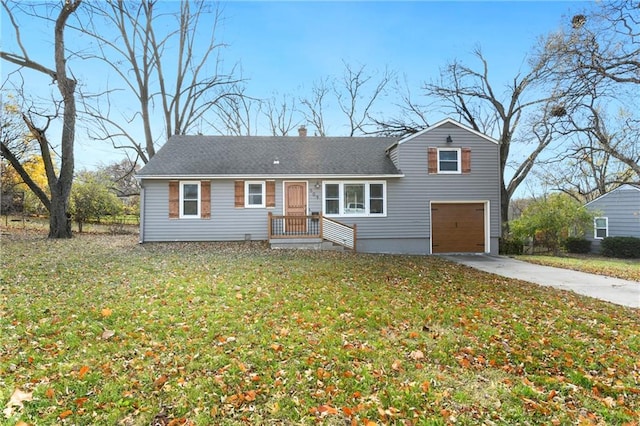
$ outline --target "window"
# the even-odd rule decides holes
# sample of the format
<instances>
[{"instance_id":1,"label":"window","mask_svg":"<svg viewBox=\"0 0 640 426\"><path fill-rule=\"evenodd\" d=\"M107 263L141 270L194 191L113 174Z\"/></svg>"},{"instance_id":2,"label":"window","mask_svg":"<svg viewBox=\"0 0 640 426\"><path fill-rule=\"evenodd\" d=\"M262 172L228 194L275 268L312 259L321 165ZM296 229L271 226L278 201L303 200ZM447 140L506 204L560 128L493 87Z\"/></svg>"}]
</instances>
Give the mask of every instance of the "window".
<instances>
[{"instance_id":1,"label":"window","mask_svg":"<svg viewBox=\"0 0 640 426\"><path fill-rule=\"evenodd\" d=\"M384 188L383 184L370 184L369 210L371 214L384 214Z\"/></svg>"},{"instance_id":2,"label":"window","mask_svg":"<svg viewBox=\"0 0 640 426\"><path fill-rule=\"evenodd\" d=\"M180 218L200 218L200 182L180 182Z\"/></svg>"},{"instance_id":3,"label":"window","mask_svg":"<svg viewBox=\"0 0 640 426\"><path fill-rule=\"evenodd\" d=\"M455 148L446 148L428 147L427 169L429 174L467 174L471 173L471 150L469 147Z\"/></svg>"},{"instance_id":4,"label":"window","mask_svg":"<svg viewBox=\"0 0 640 426\"><path fill-rule=\"evenodd\" d=\"M608 217L596 217L594 220L594 235L595 239L602 239L608 236Z\"/></svg>"},{"instance_id":5,"label":"window","mask_svg":"<svg viewBox=\"0 0 640 426\"><path fill-rule=\"evenodd\" d=\"M260 182L246 181L245 184L245 207L265 208L265 186L264 182Z\"/></svg>"},{"instance_id":6,"label":"window","mask_svg":"<svg viewBox=\"0 0 640 426\"><path fill-rule=\"evenodd\" d=\"M365 184L344 184L344 214L365 214Z\"/></svg>"},{"instance_id":7,"label":"window","mask_svg":"<svg viewBox=\"0 0 640 426\"><path fill-rule=\"evenodd\" d=\"M438 173L460 173L460 149L438 149Z\"/></svg>"},{"instance_id":8,"label":"window","mask_svg":"<svg viewBox=\"0 0 640 426\"><path fill-rule=\"evenodd\" d=\"M323 199L324 205L324 214L328 216L386 216L386 184L383 182L332 182L330 183L324 183Z\"/></svg>"},{"instance_id":9,"label":"window","mask_svg":"<svg viewBox=\"0 0 640 426\"><path fill-rule=\"evenodd\" d=\"M325 214L330 215L340 215L340 184L325 184L325 189L324 193L325 197Z\"/></svg>"},{"instance_id":10,"label":"window","mask_svg":"<svg viewBox=\"0 0 640 426\"><path fill-rule=\"evenodd\" d=\"M185 219L198 218L207 220L211 218L211 183L209 180L195 181L181 181L173 180L168 183L169 200L168 211L170 219L187 218Z\"/></svg>"}]
</instances>

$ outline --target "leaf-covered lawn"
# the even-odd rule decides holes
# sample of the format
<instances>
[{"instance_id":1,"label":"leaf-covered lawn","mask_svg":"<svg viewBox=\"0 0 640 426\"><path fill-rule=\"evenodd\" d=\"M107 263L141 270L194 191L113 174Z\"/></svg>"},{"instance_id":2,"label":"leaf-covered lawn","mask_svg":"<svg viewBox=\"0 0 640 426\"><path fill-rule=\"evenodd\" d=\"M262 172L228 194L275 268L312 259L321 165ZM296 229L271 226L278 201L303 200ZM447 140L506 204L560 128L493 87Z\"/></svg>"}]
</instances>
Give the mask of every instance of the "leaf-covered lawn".
<instances>
[{"instance_id":1,"label":"leaf-covered lawn","mask_svg":"<svg viewBox=\"0 0 640 426\"><path fill-rule=\"evenodd\" d=\"M590 255L573 255L561 257L544 255L523 255L516 258L532 263L543 265L575 270L590 273L614 277L629 280L640 281L640 260L636 259L615 259Z\"/></svg>"},{"instance_id":2,"label":"leaf-covered lawn","mask_svg":"<svg viewBox=\"0 0 640 426\"><path fill-rule=\"evenodd\" d=\"M637 424L640 408L640 311L564 292L489 275L433 257L420 257L296 251L272 251L259 244L174 243L137 245L135 237L87 235L64 241L48 241L40 235L3 236L0 302L0 400L9 424L96 424L147 425L154 419L174 424L288 424L359 425L388 424L416 425L461 424Z\"/></svg>"}]
</instances>

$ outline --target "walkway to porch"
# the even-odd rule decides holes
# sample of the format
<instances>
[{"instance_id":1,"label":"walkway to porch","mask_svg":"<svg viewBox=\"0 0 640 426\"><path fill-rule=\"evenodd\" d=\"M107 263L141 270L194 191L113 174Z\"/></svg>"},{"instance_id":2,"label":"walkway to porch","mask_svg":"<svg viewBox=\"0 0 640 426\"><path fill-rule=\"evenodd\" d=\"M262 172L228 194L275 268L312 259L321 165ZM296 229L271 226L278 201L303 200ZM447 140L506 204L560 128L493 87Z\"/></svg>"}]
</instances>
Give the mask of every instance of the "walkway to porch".
<instances>
[{"instance_id":1,"label":"walkway to porch","mask_svg":"<svg viewBox=\"0 0 640 426\"><path fill-rule=\"evenodd\" d=\"M274 215L270 212L268 215L268 237L271 244L277 243L279 247L285 247L289 245L293 248L301 248L301 245L310 245L304 248L323 248L322 241L327 241L347 248L356 251L357 230L356 225L351 226L343 224L321 214L302 216L296 216Z\"/></svg>"}]
</instances>

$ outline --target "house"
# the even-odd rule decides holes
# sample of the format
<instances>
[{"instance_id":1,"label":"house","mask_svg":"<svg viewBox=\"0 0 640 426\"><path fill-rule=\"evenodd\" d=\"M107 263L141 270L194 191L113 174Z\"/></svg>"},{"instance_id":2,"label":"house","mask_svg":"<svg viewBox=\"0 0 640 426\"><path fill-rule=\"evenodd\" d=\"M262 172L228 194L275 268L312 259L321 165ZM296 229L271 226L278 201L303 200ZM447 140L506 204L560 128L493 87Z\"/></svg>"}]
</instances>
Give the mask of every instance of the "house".
<instances>
[{"instance_id":1,"label":"house","mask_svg":"<svg viewBox=\"0 0 640 426\"><path fill-rule=\"evenodd\" d=\"M585 205L587 209L595 213L594 224L593 228L587 232L586 238L592 241L591 249L595 252L599 252L600 244L605 237L622 236L627 236L640 238L640 185L628 184L623 184L615 189L593 200Z\"/></svg>"},{"instance_id":2,"label":"house","mask_svg":"<svg viewBox=\"0 0 640 426\"><path fill-rule=\"evenodd\" d=\"M500 231L500 175L498 142L451 119L446 119L420 132L403 138L363 137L307 137L305 128L301 127L297 137L172 136L137 175L142 188L141 199L140 241L220 241L263 240L275 245L316 243L326 240L365 252L421 254L463 252L497 254Z\"/></svg>"}]
</instances>

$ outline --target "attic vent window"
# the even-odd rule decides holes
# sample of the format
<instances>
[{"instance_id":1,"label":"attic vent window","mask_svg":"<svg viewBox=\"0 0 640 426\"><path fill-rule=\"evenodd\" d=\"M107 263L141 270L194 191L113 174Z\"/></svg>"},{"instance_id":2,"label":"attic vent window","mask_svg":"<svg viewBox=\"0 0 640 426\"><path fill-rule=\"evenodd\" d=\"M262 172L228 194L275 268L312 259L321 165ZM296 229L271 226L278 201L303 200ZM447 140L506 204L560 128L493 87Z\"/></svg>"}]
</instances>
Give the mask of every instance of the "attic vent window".
<instances>
[{"instance_id":1,"label":"attic vent window","mask_svg":"<svg viewBox=\"0 0 640 426\"><path fill-rule=\"evenodd\" d=\"M274 165L276 165L280 164L279 160L277 159L276 158L273 162Z\"/></svg>"}]
</instances>

